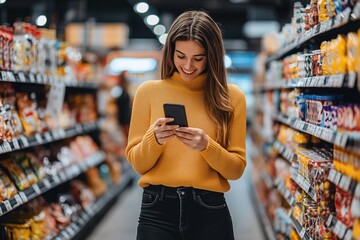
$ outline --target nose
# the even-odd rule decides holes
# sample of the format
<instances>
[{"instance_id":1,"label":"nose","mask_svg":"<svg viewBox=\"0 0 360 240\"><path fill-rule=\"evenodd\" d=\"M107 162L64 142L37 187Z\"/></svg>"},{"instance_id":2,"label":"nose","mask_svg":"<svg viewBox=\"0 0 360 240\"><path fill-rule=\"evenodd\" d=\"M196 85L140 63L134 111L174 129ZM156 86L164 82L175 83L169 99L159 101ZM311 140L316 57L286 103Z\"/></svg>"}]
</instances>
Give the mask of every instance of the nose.
<instances>
[{"instance_id":1,"label":"nose","mask_svg":"<svg viewBox=\"0 0 360 240\"><path fill-rule=\"evenodd\" d=\"M186 60L186 61L184 65L184 67L188 70L189 70L192 64L192 61L193 60L190 59Z\"/></svg>"}]
</instances>

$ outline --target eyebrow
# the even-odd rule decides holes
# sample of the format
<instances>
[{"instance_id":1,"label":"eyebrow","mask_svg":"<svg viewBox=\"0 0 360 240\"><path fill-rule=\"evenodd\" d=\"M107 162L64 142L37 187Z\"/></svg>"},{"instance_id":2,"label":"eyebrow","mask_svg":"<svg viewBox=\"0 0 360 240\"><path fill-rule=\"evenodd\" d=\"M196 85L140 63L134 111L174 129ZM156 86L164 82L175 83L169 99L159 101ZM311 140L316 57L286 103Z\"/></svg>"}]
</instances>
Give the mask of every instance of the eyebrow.
<instances>
[{"instance_id":1,"label":"eyebrow","mask_svg":"<svg viewBox=\"0 0 360 240\"><path fill-rule=\"evenodd\" d=\"M194 57L201 56L206 56L206 54L198 54L194 55ZM178 50L175 50L175 51L180 53L184 55L186 55L186 54Z\"/></svg>"}]
</instances>

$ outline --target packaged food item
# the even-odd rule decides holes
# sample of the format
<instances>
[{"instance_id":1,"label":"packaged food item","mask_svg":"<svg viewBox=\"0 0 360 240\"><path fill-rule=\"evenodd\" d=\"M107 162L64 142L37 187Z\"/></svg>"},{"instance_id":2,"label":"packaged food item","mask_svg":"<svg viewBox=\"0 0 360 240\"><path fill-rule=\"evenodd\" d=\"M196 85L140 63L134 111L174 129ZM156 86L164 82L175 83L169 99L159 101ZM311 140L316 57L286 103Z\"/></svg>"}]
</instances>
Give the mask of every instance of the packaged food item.
<instances>
[{"instance_id":1,"label":"packaged food item","mask_svg":"<svg viewBox=\"0 0 360 240\"><path fill-rule=\"evenodd\" d=\"M38 182L37 176L35 174L30 164L30 159L22 152L18 153L16 153L12 155L13 157L12 156L13 161L17 161L16 162L20 167L23 171L30 185L31 185Z\"/></svg>"},{"instance_id":2,"label":"packaged food item","mask_svg":"<svg viewBox=\"0 0 360 240\"><path fill-rule=\"evenodd\" d=\"M349 192L344 191L338 187L336 187L335 200L336 215L337 219L341 221L347 228L351 228L352 227L354 223L354 219L352 216L351 211L351 207L353 199L353 198L352 194L348 193Z\"/></svg>"},{"instance_id":3,"label":"packaged food item","mask_svg":"<svg viewBox=\"0 0 360 240\"><path fill-rule=\"evenodd\" d=\"M310 14L311 18L310 25L312 28L316 26L318 24L319 24L318 4L318 0L311 0L310 3Z\"/></svg>"},{"instance_id":4,"label":"packaged food item","mask_svg":"<svg viewBox=\"0 0 360 240\"><path fill-rule=\"evenodd\" d=\"M24 190L30 186L30 184L26 176L21 168L16 162L11 159L5 159L0 161L0 164L4 171L8 173L9 176L12 180L18 189L22 191L23 190Z\"/></svg>"},{"instance_id":5,"label":"packaged food item","mask_svg":"<svg viewBox=\"0 0 360 240\"><path fill-rule=\"evenodd\" d=\"M318 0L319 18L319 22L323 22L328 20L332 17L335 16L335 6L333 1L325 0Z\"/></svg>"},{"instance_id":6,"label":"packaged food item","mask_svg":"<svg viewBox=\"0 0 360 240\"><path fill-rule=\"evenodd\" d=\"M7 239L14 240L27 240L31 239L31 230L30 223L29 221L23 224L19 224L5 223L2 224L6 230L6 235Z\"/></svg>"},{"instance_id":7,"label":"packaged food item","mask_svg":"<svg viewBox=\"0 0 360 240\"><path fill-rule=\"evenodd\" d=\"M13 183L1 168L0 171L0 201L3 201L12 198L17 192L15 185Z\"/></svg>"},{"instance_id":8,"label":"packaged food item","mask_svg":"<svg viewBox=\"0 0 360 240\"><path fill-rule=\"evenodd\" d=\"M107 189L107 187L104 181L100 178L99 171L96 167L91 167L93 168L89 168L85 173L86 178L89 186L92 190L93 191L95 196L98 197L99 197L105 193Z\"/></svg>"},{"instance_id":9,"label":"packaged food item","mask_svg":"<svg viewBox=\"0 0 360 240\"><path fill-rule=\"evenodd\" d=\"M322 54L322 50L316 50L312 52L312 75L315 76L322 76L323 74L323 69ZM324 75L326 75L325 72Z\"/></svg>"},{"instance_id":10,"label":"packaged food item","mask_svg":"<svg viewBox=\"0 0 360 240\"><path fill-rule=\"evenodd\" d=\"M35 102L31 99L28 93L24 93L18 92L16 95L17 102L17 106L22 124L27 135L31 135L37 132L39 124L39 117L37 112L36 111L36 106Z\"/></svg>"},{"instance_id":11,"label":"packaged food item","mask_svg":"<svg viewBox=\"0 0 360 240\"><path fill-rule=\"evenodd\" d=\"M336 39L331 40L330 46L331 48L331 52L334 53L331 57L331 62L330 67L331 69L330 74L346 74L347 72L347 48L346 37L343 35L339 34Z\"/></svg>"},{"instance_id":12,"label":"packaged food item","mask_svg":"<svg viewBox=\"0 0 360 240\"><path fill-rule=\"evenodd\" d=\"M347 34L347 66L349 73L358 72L359 72L360 56L360 41L358 36L355 32L351 32Z\"/></svg>"},{"instance_id":13,"label":"packaged food item","mask_svg":"<svg viewBox=\"0 0 360 240\"><path fill-rule=\"evenodd\" d=\"M71 186L71 192L74 197L76 201L76 202L80 203L81 207L84 209L85 209L91 206L95 203L96 199L95 195L94 194L91 189L82 182L78 180L74 180L70 182Z\"/></svg>"}]
</instances>

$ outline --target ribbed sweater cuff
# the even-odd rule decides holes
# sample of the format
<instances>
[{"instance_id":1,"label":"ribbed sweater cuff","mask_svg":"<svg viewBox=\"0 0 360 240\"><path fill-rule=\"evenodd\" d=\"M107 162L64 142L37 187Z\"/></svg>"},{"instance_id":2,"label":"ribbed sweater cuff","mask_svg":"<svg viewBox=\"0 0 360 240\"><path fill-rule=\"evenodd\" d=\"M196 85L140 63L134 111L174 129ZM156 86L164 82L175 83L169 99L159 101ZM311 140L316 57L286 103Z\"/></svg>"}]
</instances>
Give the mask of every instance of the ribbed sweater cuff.
<instances>
[{"instance_id":1,"label":"ribbed sweater cuff","mask_svg":"<svg viewBox=\"0 0 360 240\"><path fill-rule=\"evenodd\" d=\"M219 148L219 144L213 140L214 139L209 138L208 144L205 150L201 151L201 154L206 157L207 156L212 156L212 157L217 153Z\"/></svg>"},{"instance_id":2,"label":"ribbed sweater cuff","mask_svg":"<svg viewBox=\"0 0 360 240\"><path fill-rule=\"evenodd\" d=\"M154 124L150 126L144 137L147 141L150 149L157 151L161 151L164 146L165 145L160 145L157 141L155 137L154 130L155 124Z\"/></svg>"}]
</instances>

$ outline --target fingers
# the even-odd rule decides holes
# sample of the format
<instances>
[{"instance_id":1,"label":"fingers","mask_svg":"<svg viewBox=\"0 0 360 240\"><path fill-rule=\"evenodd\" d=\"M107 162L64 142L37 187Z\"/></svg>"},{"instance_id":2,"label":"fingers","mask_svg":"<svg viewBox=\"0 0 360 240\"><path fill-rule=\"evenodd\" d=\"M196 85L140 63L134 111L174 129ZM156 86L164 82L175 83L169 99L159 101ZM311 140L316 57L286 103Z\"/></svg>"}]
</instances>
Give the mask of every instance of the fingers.
<instances>
[{"instance_id":1,"label":"fingers","mask_svg":"<svg viewBox=\"0 0 360 240\"><path fill-rule=\"evenodd\" d=\"M193 149L201 151L205 149L208 143L208 137L203 131L203 130L195 128L179 128L174 131L177 138L181 141L187 146Z\"/></svg>"},{"instance_id":2,"label":"fingers","mask_svg":"<svg viewBox=\"0 0 360 240\"><path fill-rule=\"evenodd\" d=\"M174 137L175 137L174 130L180 126L176 125L166 125L166 123L171 122L175 119L171 118L159 118L155 123L154 131L155 137L157 141L160 145L164 144L164 143Z\"/></svg>"}]
</instances>

